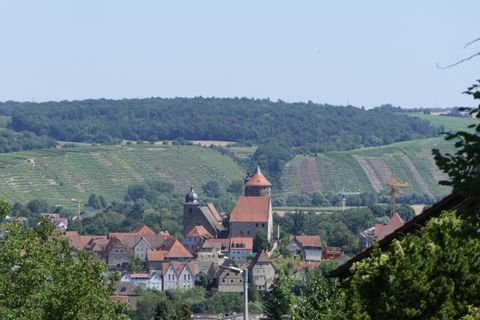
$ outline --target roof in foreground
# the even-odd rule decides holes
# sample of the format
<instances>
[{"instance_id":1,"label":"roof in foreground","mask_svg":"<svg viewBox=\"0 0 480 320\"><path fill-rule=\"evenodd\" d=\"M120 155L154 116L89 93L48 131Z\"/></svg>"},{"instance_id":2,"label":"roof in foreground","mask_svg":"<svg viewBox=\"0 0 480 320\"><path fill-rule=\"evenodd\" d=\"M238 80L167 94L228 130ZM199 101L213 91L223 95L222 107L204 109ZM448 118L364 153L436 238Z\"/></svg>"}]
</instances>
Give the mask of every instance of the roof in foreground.
<instances>
[{"instance_id":1,"label":"roof in foreground","mask_svg":"<svg viewBox=\"0 0 480 320\"><path fill-rule=\"evenodd\" d=\"M230 222L268 222L270 209L270 196L249 197L251 196L241 196L237 202L234 208L231 213Z\"/></svg>"},{"instance_id":2,"label":"roof in foreground","mask_svg":"<svg viewBox=\"0 0 480 320\"><path fill-rule=\"evenodd\" d=\"M401 238L406 234L412 233L416 231L426 224L431 218L438 216L445 210L454 210L460 208L465 208L470 206L476 201L472 198L466 198L457 194L451 194L424 211L424 212L418 215L393 232L389 234L384 238L378 242L378 246L382 249L390 245L391 242L395 239ZM330 272L330 277L345 277L350 275L350 269L354 263L360 261L365 258L369 257L374 247L370 247Z\"/></svg>"}]
</instances>

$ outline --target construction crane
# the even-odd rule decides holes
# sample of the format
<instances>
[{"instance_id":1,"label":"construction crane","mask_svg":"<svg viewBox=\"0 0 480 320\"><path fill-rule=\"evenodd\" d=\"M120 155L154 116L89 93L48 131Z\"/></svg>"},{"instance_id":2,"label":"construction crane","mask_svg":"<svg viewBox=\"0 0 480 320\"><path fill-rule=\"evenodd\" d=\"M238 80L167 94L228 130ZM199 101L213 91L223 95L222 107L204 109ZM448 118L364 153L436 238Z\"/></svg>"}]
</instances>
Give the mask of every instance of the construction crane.
<instances>
[{"instance_id":1,"label":"construction crane","mask_svg":"<svg viewBox=\"0 0 480 320\"><path fill-rule=\"evenodd\" d=\"M80 220L81 216L80 217L81 213L81 201L73 198L72 197L71 201L76 203L77 205L77 219Z\"/></svg>"},{"instance_id":2,"label":"construction crane","mask_svg":"<svg viewBox=\"0 0 480 320\"><path fill-rule=\"evenodd\" d=\"M342 187L342 191L341 191L337 194L341 196L342 213L343 211L344 213L346 206L346 196L356 195L360 195L360 192L351 192L345 191L345 189L346 188Z\"/></svg>"},{"instance_id":3,"label":"construction crane","mask_svg":"<svg viewBox=\"0 0 480 320\"><path fill-rule=\"evenodd\" d=\"M390 193L389 191L390 199L390 218L392 217L396 210L396 203L397 191L400 189L408 188L408 183L404 182L404 183L398 181L393 173L392 174L390 180L386 185L390 188Z\"/></svg>"}]
</instances>

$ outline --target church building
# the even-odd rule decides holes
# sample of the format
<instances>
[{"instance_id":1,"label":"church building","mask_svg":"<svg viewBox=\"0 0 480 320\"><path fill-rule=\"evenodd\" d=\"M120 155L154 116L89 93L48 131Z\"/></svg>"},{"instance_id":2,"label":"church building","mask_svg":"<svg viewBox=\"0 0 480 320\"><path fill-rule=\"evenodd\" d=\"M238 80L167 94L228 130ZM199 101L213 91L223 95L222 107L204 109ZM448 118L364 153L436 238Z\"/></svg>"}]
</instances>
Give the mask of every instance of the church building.
<instances>
[{"instance_id":1,"label":"church building","mask_svg":"<svg viewBox=\"0 0 480 320\"><path fill-rule=\"evenodd\" d=\"M202 204L199 199L192 186L190 192L185 197L183 221L183 234L187 235L191 230L197 226L203 226L213 237L217 238L224 229L222 222L222 218L213 204L213 203Z\"/></svg>"},{"instance_id":2,"label":"church building","mask_svg":"<svg viewBox=\"0 0 480 320\"><path fill-rule=\"evenodd\" d=\"M229 233L230 237L255 237L257 232L263 231L270 242L272 238L273 225L271 196L271 189L272 185L262 173L258 166L256 170L251 176L246 178L244 186L245 190L245 195L240 197L230 215L229 228Z\"/></svg>"}]
</instances>

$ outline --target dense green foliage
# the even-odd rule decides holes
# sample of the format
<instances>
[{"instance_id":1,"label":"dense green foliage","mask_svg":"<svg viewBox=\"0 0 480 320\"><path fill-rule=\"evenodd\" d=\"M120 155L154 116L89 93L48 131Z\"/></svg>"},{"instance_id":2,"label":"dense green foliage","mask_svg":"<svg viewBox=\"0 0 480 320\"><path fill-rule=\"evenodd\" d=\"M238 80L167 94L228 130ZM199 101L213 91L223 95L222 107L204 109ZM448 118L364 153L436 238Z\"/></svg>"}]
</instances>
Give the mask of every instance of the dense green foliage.
<instances>
[{"instance_id":1,"label":"dense green foliage","mask_svg":"<svg viewBox=\"0 0 480 320\"><path fill-rule=\"evenodd\" d=\"M454 133L447 134L446 140L456 140L455 146L457 150L453 155L448 153L444 155L437 149L433 150L438 166L449 175L451 181L443 181L442 183L453 186L454 190L463 194L480 196L480 123L470 125L470 128L475 128L474 132L461 131ZM480 100L480 79L478 83L471 86L466 93L472 96L474 100ZM470 113L480 120L480 103L477 108L469 109Z\"/></svg>"},{"instance_id":2,"label":"dense green foliage","mask_svg":"<svg viewBox=\"0 0 480 320\"><path fill-rule=\"evenodd\" d=\"M185 319L185 311L189 311L195 313L204 313L223 314L229 312L241 312L243 306L241 297L238 293L207 292L203 287L195 287L185 291L175 290L171 290L163 292L142 291L138 301L138 306L137 310L131 312L131 318L134 320L148 320L155 319L176 320Z\"/></svg>"},{"instance_id":3,"label":"dense green foliage","mask_svg":"<svg viewBox=\"0 0 480 320\"><path fill-rule=\"evenodd\" d=\"M40 149L45 148L51 148L56 146L57 142L53 139L44 135L38 136L31 132L24 131L20 132L16 132L11 130L0 130L0 153L5 153L18 151L25 150Z\"/></svg>"},{"instance_id":4,"label":"dense green foliage","mask_svg":"<svg viewBox=\"0 0 480 320\"><path fill-rule=\"evenodd\" d=\"M82 252L78 253L73 251L68 240L62 237L51 223L47 221L42 221L36 229L27 228L17 223L9 223L2 228L4 235L0 242L0 286L1 290L0 299L0 319L44 320L57 319L73 320L96 319L113 320L126 319L124 306L111 300L110 296L113 292L112 286L114 279L105 275L106 267L103 263L93 259L90 254Z\"/></svg>"},{"instance_id":5,"label":"dense green foliage","mask_svg":"<svg viewBox=\"0 0 480 320\"><path fill-rule=\"evenodd\" d=\"M12 128L18 131L25 130L48 135L59 140L108 143L114 139L141 140L172 140L180 137L190 140L211 140L244 141L259 143L265 143L272 137L276 137L292 146L309 146L318 151L348 149L364 146L382 145L398 141L415 139L435 135L436 131L428 122L389 112L377 111L368 111L352 107L339 107L309 103L298 103L272 102L268 100L201 98L164 99L160 98L117 100L94 100L35 103L22 103L15 108L12 118Z\"/></svg>"},{"instance_id":6,"label":"dense green foliage","mask_svg":"<svg viewBox=\"0 0 480 320\"><path fill-rule=\"evenodd\" d=\"M284 317L290 315L295 301L295 297L292 291L294 283L292 278L284 274L280 274L275 280L271 287L270 291L267 295L264 302L264 315L266 320L271 320L284 319Z\"/></svg>"},{"instance_id":7,"label":"dense green foliage","mask_svg":"<svg viewBox=\"0 0 480 320\"><path fill-rule=\"evenodd\" d=\"M281 224L281 230L287 234L299 235L303 234L308 235L320 235L323 246L337 246L341 247L348 253L354 253L360 250L358 236L359 232L363 231L371 227L377 223L387 223L389 212L386 206L373 205L367 208L363 208L349 209L344 212L332 213L319 213L298 211L294 213L287 213L283 218L276 215L274 217L275 223ZM410 220L414 215L412 207L401 205L396 209L405 221Z\"/></svg>"},{"instance_id":8,"label":"dense green foliage","mask_svg":"<svg viewBox=\"0 0 480 320\"><path fill-rule=\"evenodd\" d=\"M459 214L450 212L429 221L422 231L421 235L409 235L400 241L395 240L387 251L374 250L370 257L355 264L354 269L355 273L351 281L349 296L353 319L457 319L466 314L470 305L478 306L480 302L478 295L480 288L480 245L479 224L462 218Z\"/></svg>"},{"instance_id":9,"label":"dense green foliage","mask_svg":"<svg viewBox=\"0 0 480 320\"><path fill-rule=\"evenodd\" d=\"M325 277L320 268L317 268L312 271L306 273L305 280L305 285L303 286L301 296L297 298L297 304L293 311L293 315L292 319L298 320L309 319L336 320L348 320L347 313L345 294L339 287L338 281Z\"/></svg>"}]
</instances>

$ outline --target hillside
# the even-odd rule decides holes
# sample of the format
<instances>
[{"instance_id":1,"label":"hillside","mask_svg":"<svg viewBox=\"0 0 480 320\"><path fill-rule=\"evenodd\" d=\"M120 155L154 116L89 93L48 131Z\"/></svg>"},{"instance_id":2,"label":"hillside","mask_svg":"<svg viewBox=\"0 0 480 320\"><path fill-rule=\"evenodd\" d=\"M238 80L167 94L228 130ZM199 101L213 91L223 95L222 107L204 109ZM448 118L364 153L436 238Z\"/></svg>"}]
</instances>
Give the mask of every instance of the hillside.
<instances>
[{"instance_id":1,"label":"hillside","mask_svg":"<svg viewBox=\"0 0 480 320\"><path fill-rule=\"evenodd\" d=\"M342 152L330 152L316 156L306 156L298 155L286 165L282 177L285 194L304 192L339 192L344 187L349 191L372 192L382 192L387 190L385 185L393 172L399 180L407 182L410 187L401 193L409 194L413 192L441 197L447 194L449 189L443 186L438 185L438 181L444 179L445 175L437 169L431 154L431 148L438 148L445 151L453 149L453 144L441 138L431 138L397 143L379 147L365 148Z\"/></svg>"},{"instance_id":2,"label":"hillside","mask_svg":"<svg viewBox=\"0 0 480 320\"><path fill-rule=\"evenodd\" d=\"M133 145L103 146L79 146L71 148L26 151L4 154L0 154L0 179L2 183L0 190L0 198L13 202L25 202L36 198L49 200L50 203L73 207L71 199L74 198L86 201L90 193L96 193L105 197L109 200L120 199L125 193L127 186L148 179L161 179L174 184L176 191L185 192L192 183L200 189L201 185L209 180L217 180L224 189L230 181L243 178L245 174L244 170L230 158L225 156L209 148L190 146L169 146L145 144L139 145ZM35 159L35 165L28 164L26 159Z\"/></svg>"},{"instance_id":3,"label":"hillside","mask_svg":"<svg viewBox=\"0 0 480 320\"><path fill-rule=\"evenodd\" d=\"M206 98L199 97L166 99L161 98L110 100L105 99L35 103L17 103L12 112L11 129L18 131L29 131L63 141L110 143L120 140L145 140L149 141L170 140L182 138L189 140L218 140L265 144L275 140L280 140L288 147L302 148L314 152L352 149L364 146L376 146L396 142L435 136L439 132L429 122L402 114L379 110L367 110L349 106L345 107L311 103L289 103L281 101L274 102L267 99L225 98Z\"/></svg>"},{"instance_id":4,"label":"hillside","mask_svg":"<svg viewBox=\"0 0 480 320\"><path fill-rule=\"evenodd\" d=\"M447 132L454 131L454 132L458 131L462 131L473 132L474 128L468 128L469 125L476 124L479 122L472 118L458 117L439 115L428 114L418 113L408 113L408 112L404 114L414 117L428 121L433 125L443 128L443 130Z\"/></svg>"}]
</instances>

